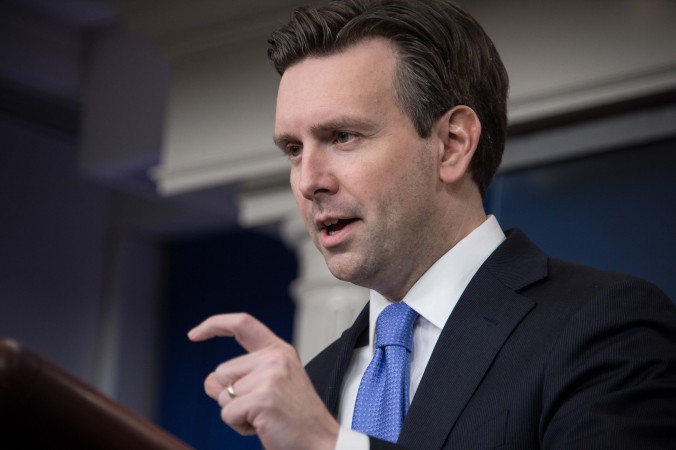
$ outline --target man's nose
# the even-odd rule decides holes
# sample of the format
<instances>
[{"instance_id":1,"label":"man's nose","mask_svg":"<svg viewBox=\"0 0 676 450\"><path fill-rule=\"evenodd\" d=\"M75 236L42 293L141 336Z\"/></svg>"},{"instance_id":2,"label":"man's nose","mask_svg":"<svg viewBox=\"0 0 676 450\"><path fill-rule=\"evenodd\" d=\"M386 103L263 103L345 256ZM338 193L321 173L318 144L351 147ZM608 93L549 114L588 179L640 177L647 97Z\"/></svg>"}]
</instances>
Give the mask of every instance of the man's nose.
<instances>
[{"instance_id":1,"label":"man's nose","mask_svg":"<svg viewBox=\"0 0 676 450\"><path fill-rule=\"evenodd\" d=\"M337 190L337 181L334 173L330 156L327 149L317 146L305 146L303 150L302 160L300 166L300 171L297 182L300 193L308 200L316 200L319 196L334 194Z\"/></svg>"}]
</instances>

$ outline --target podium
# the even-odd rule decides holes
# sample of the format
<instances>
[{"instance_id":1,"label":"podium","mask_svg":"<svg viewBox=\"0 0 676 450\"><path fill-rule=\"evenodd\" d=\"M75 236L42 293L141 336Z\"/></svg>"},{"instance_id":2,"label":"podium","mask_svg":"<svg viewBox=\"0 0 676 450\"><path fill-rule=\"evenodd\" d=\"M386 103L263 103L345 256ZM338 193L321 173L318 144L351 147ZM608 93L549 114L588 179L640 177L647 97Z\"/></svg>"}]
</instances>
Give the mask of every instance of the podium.
<instances>
[{"instance_id":1,"label":"podium","mask_svg":"<svg viewBox=\"0 0 676 450\"><path fill-rule=\"evenodd\" d=\"M79 449L124 450L133 449L156 450L190 450L189 446L151 422L130 411L55 365L11 339L2 339L0 343L0 449Z\"/></svg>"}]
</instances>

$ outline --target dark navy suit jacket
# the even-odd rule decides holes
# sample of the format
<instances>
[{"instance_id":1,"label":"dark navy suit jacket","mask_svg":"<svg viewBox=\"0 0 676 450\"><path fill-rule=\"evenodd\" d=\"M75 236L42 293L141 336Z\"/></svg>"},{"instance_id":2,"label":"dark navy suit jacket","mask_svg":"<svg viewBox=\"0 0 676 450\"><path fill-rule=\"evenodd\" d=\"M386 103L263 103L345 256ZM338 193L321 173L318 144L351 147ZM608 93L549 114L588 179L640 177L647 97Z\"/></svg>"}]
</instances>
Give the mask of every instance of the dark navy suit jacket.
<instances>
[{"instance_id":1,"label":"dark navy suit jacket","mask_svg":"<svg viewBox=\"0 0 676 450\"><path fill-rule=\"evenodd\" d=\"M396 445L370 438L372 449L572 449L676 449L676 307L661 291L649 283L626 275L604 272L551 259L517 230L508 233L508 237L480 268L464 292L442 331L412 403ZM344 374L355 347L368 328L368 305L348 330L307 365L307 371L317 391L331 412L336 413Z\"/></svg>"}]
</instances>

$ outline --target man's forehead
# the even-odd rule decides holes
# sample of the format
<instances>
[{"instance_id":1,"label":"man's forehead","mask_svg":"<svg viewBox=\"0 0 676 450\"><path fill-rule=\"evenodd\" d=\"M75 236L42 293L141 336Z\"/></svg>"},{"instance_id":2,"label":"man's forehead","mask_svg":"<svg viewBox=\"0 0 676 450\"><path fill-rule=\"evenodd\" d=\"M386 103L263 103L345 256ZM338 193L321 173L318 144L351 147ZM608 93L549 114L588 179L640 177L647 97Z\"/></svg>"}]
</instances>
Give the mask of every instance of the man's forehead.
<instances>
[{"instance_id":1,"label":"man's forehead","mask_svg":"<svg viewBox=\"0 0 676 450\"><path fill-rule=\"evenodd\" d=\"M361 103L384 102L389 97L394 100L393 88L395 64L395 56L386 40L368 40L350 47L344 51L333 55L307 58L288 68L280 81L277 100L277 118L306 113L305 108L312 108L312 114L321 114L326 111L332 112L336 109L359 107Z\"/></svg>"},{"instance_id":2,"label":"man's forehead","mask_svg":"<svg viewBox=\"0 0 676 450\"><path fill-rule=\"evenodd\" d=\"M372 38L359 41L337 52L324 55L310 55L300 60L286 69L280 81L280 88L286 84L288 80L295 80L300 77L302 82L311 82L314 78L330 81L339 78L343 80L350 78L364 78L370 75L381 75L386 74L396 67L397 57L393 45L387 40L383 38Z\"/></svg>"},{"instance_id":3,"label":"man's forehead","mask_svg":"<svg viewBox=\"0 0 676 450\"><path fill-rule=\"evenodd\" d=\"M325 56L309 57L289 67L282 77L278 92L273 141L280 149L291 143L299 143L310 137L320 139L333 131L350 131L365 135L375 135L397 116L406 116L406 121L410 119L396 98L395 85L397 58L394 48L388 40L380 38L361 41L339 53Z\"/></svg>"}]
</instances>

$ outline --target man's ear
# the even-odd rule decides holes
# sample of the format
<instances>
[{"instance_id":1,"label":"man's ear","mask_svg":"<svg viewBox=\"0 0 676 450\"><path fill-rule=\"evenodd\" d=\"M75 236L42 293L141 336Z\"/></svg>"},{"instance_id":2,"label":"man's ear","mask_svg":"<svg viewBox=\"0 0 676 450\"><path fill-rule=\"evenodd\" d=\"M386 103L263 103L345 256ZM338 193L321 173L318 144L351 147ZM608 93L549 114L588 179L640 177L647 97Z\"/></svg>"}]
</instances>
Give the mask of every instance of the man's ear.
<instances>
[{"instance_id":1,"label":"man's ear","mask_svg":"<svg viewBox=\"0 0 676 450\"><path fill-rule=\"evenodd\" d=\"M436 131L443 144L441 149L439 171L440 179L446 183L454 183L461 179L469 170L470 163L479 142L481 131L481 124L477 115L469 106L459 105L447 111L438 121Z\"/></svg>"}]
</instances>

